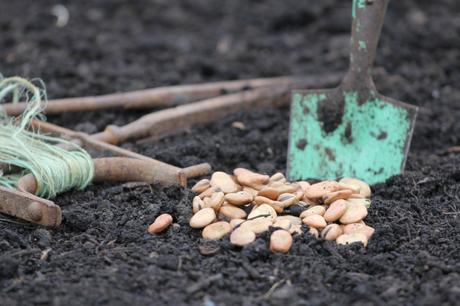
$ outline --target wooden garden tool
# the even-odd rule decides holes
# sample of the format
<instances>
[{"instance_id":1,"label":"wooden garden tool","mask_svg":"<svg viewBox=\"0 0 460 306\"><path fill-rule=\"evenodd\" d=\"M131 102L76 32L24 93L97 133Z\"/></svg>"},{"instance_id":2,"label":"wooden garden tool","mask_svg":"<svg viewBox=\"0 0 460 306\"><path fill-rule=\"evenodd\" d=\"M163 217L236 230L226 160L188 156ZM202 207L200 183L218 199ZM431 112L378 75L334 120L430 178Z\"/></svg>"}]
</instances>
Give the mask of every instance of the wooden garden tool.
<instances>
[{"instance_id":1,"label":"wooden garden tool","mask_svg":"<svg viewBox=\"0 0 460 306\"><path fill-rule=\"evenodd\" d=\"M377 91L371 76L371 70L386 10L389 0L354 0L352 14L353 19L351 43L350 69L337 89L295 91L292 98L290 128L287 164L287 172L289 180L297 180L310 178L321 179L335 179L341 177L356 177L372 184L382 182L394 175L400 174L404 168L410 144L418 108L381 95Z\"/></svg>"},{"instance_id":2,"label":"wooden garden tool","mask_svg":"<svg viewBox=\"0 0 460 306\"><path fill-rule=\"evenodd\" d=\"M207 164L202 164L182 169L166 164L161 164L150 161L148 158L144 159L121 157L110 157L93 159L94 167L94 175L93 182L145 182L151 184L157 183L165 186L178 185L188 178L203 175L209 173L211 167ZM18 186L18 190L2 187L0 187L0 212L34 223L51 227L56 227L61 223L62 217L60 207L51 201L35 196L37 185L35 178L32 174L28 174L19 179Z\"/></svg>"},{"instance_id":3,"label":"wooden garden tool","mask_svg":"<svg viewBox=\"0 0 460 306\"><path fill-rule=\"evenodd\" d=\"M186 186L188 178L205 175L211 171L211 166L206 163L180 168L125 149L92 139L89 135L73 131L59 126L33 119L31 126L44 132L57 134L77 142L87 148L95 149L100 152L108 152L122 157L114 157L93 159L95 173L93 182L145 182L151 184L159 184L163 186ZM27 174L18 181L18 190L0 187L0 212L34 223L50 227L55 227L61 224L62 216L60 207L51 201L35 196L37 185L33 174Z\"/></svg>"},{"instance_id":4,"label":"wooden garden tool","mask_svg":"<svg viewBox=\"0 0 460 306\"><path fill-rule=\"evenodd\" d=\"M285 76L283 77L266 78L243 80L218 82L198 84L170 86L119 93L110 94L98 96L67 98L51 100L44 106L43 112L49 115L54 114L85 111L94 111L119 108L124 109L149 109L163 107L173 107L201 100L250 89L261 88L269 88L276 85L285 85L295 82L300 78ZM3 112L10 116L19 115L25 111L27 107L27 102L21 102L19 103L8 103L0 105Z\"/></svg>"}]
</instances>

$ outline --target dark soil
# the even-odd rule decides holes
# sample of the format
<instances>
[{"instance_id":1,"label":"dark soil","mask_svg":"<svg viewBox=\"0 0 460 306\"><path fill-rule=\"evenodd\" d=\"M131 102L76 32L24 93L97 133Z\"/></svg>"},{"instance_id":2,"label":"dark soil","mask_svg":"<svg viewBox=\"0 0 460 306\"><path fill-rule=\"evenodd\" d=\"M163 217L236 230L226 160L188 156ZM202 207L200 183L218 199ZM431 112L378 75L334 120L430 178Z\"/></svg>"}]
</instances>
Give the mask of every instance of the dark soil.
<instances>
[{"instance_id":1,"label":"dark soil","mask_svg":"<svg viewBox=\"0 0 460 306\"><path fill-rule=\"evenodd\" d=\"M192 194L186 189L125 185L95 185L82 192L69 192L54 200L63 207L64 219L62 226L55 230L48 230L4 216L0 220L0 305L244 305L267 304L298 305L460 305L460 156L442 154L446 148L460 143L460 91L457 86L460 81L460 6L457 0L421 1L408 0L391 2L376 62L376 84L384 94L421 106L406 173L374 188L373 204L367 222L377 229L367 249L357 245L342 247L304 235L297 238L289 255L274 255L267 251L268 232L243 250L232 247L227 240L208 244L201 239L201 233L188 227ZM34 1L16 0L4 4L0 10L0 70L5 76L16 75L43 78L50 97L79 96L137 89L161 85L292 74L310 74L345 70L347 66L350 1L246 0L213 1L209 0L137 0L62 1L70 11L70 23L62 28L55 27L55 18L50 12L55 0ZM269 173L285 169L289 113L286 107L239 114L213 124L202 125L151 144L127 143L126 147L181 167L208 160L216 169L229 170L238 165ZM122 124L138 117L143 113L111 111L91 114L71 114L50 118L54 122L89 132L100 130L109 123ZM178 223L163 234L152 237L145 229L159 213L171 212ZM247 129L243 131L230 127L233 121L243 121ZM49 251L47 258L39 259L45 250Z\"/></svg>"}]
</instances>

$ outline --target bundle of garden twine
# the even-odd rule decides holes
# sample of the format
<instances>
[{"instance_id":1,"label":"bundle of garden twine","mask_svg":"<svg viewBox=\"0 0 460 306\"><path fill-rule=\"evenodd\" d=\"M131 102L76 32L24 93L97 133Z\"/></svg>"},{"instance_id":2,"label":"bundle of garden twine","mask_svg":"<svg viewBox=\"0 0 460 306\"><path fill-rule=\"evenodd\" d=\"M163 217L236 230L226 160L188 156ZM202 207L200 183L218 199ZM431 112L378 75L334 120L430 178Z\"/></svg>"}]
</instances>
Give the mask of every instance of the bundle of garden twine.
<instances>
[{"instance_id":1,"label":"bundle of garden twine","mask_svg":"<svg viewBox=\"0 0 460 306\"><path fill-rule=\"evenodd\" d=\"M0 104L0 163L18 171L5 174L0 172L0 185L15 188L20 177L29 173L33 174L37 183L37 190L36 195L46 198L53 198L58 194L74 188L83 189L92 181L94 174L94 167L90 155L82 148L68 141L55 137L42 134L38 131L29 129L31 120L36 119L44 119L42 111L46 102L46 92L42 82L38 81L39 85L34 85L31 81L18 77L0 78L0 102L11 98L14 104L24 99L28 102L28 106L24 113L16 117L7 116L2 110Z\"/></svg>"}]
</instances>

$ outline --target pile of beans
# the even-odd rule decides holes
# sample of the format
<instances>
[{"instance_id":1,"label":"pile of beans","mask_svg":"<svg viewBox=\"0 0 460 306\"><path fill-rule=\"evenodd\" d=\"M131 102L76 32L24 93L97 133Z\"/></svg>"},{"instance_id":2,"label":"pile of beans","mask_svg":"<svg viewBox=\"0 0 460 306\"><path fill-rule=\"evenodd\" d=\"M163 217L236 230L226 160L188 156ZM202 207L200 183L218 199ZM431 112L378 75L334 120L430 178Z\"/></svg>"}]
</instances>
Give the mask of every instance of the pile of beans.
<instances>
[{"instance_id":1,"label":"pile of beans","mask_svg":"<svg viewBox=\"0 0 460 306\"><path fill-rule=\"evenodd\" d=\"M366 246L374 232L373 228L365 224L363 220L367 216L370 203L371 190L368 184L360 180L351 178L344 178L339 181L324 181L313 184L303 181L289 183L281 172L270 176L261 174L242 168L236 168L232 175L222 172L215 172L210 179L204 179L195 184L191 190L197 194L192 201L193 215L189 222L191 228L202 229L202 238L210 240L219 240L230 234L230 242L237 246L244 246L254 241L257 235L269 230L270 226L275 228L270 238L270 251L275 252L287 253L291 247L293 242L292 235L302 235L302 224L308 225L310 234L322 239L334 241L339 244L349 244L358 242ZM149 233L157 233L167 228L172 221L171 215L163 214L157 218L149 228Z\"/></svg>"}]
</instances>

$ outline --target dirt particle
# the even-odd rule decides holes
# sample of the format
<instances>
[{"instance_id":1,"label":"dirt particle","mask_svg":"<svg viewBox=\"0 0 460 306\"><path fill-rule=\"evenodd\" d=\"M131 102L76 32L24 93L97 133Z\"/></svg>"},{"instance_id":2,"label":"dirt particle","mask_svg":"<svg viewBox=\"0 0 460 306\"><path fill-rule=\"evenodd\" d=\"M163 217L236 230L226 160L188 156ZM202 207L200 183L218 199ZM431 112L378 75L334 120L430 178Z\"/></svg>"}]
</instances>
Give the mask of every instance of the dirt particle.
<instances>
[{"instance_id":1,"label":"dirt particle","mask_svg":"<svg viewBox=\"0 0 460 306\"><path fill-rule=\"evenodd\" d=\"M352 128L352 124L351 122L347 122L346 127L344 133L344 139L342 141L345 143L352 143L353 141Z\"/></svg>"},{"instance_id":2,"label":"dirt particle","mask_svg":"<svg viewBox=\"0 0 460 306\"><path fill-rule=\"evenodd\" d=\"M329 148L325 148L325 152L329 159L329 160L334 161L336 160L336 156L334 151L333 150Z\"/></svg>"},{"instance_id":3,"label":"dirt particle","mask_svg":"<svg viewBox=\"0 0 460 306\"><path fill-rule=\"evenodd\" d=\"M344 111L344 106L342 93L336 92L327 96L325 101L319 104L318 109L318 118L321 123L322 121L322 128L326 133L330 133L337 129L342 123L342 119Z\"/></svg>"},{"instance_id":4,"label":"dirt particle","mask_svg":"<svg viewBox=\"0 0 460 306\"><path fill-rule=\"evenodd\" d=\"M304 150L307 144L307 143L306 139L301 139L297 141L296 146L298 149L303 150Z\"/></svg>"},{"instance_id":5,"label":"dirt particle","mask_svg":"<svg viewBox=\"0 0 460 306\"><path fill-rule=\"evenodd\" d=\"M377 137L378 140L383 140L387 138L388 137L388 133L385 131L381 131L379 135Z\"/></svg>"}]
</instances>

